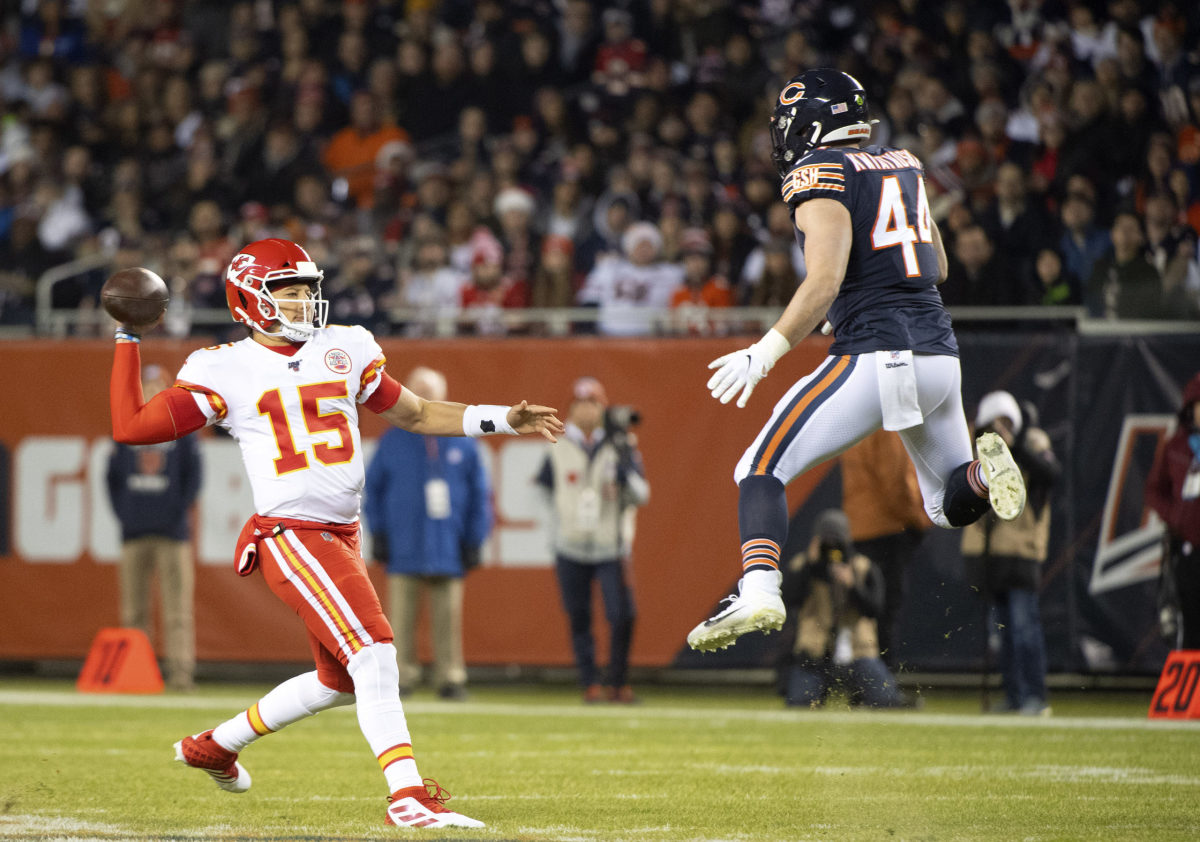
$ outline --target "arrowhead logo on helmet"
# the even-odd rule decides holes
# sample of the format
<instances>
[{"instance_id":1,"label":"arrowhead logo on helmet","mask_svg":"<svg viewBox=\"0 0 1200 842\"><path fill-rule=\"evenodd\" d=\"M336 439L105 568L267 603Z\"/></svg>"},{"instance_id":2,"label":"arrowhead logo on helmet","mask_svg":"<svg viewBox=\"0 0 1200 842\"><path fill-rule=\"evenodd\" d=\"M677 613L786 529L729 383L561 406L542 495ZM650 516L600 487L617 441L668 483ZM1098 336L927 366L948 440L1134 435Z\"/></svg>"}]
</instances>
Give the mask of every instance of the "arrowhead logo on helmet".
<instances>
[{"instance_id":1,"label":"arrowhead logo on helmet","mask_svg":"<svg viewBox=\"0 0 1200 842\"><path fill-rule=\"evenodd\" d=\"M325 325L329 302L322 297L321 285L323 275L304 249L289 240L270 238L248 244L231 260L225 278L227 303L233 319L265 335L281 335L290 341L302 342L312 337L316 329ZM303 306L300 319L289 319L272 293L273 288L308 282L312 293L310 298L297 300Z\"/></svg>"}]
</instances>

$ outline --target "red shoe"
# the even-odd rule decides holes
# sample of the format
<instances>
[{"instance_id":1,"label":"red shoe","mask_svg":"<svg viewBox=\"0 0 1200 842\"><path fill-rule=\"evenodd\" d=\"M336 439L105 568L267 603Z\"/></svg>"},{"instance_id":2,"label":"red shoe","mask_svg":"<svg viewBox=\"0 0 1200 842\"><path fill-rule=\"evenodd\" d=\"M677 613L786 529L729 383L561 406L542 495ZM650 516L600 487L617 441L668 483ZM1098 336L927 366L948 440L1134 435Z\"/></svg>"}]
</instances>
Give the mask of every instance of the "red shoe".
<instances>
[{"instance_id":1,"label":"red shoe","mask_svg":"<svg viewBox=\"0 0 1200 842\"><path fill-rule=\"evenodd\" d=\"M604 697L603 688L599 685L593 684L586 687L583 694L583 701L587 704L594 704L603 701Z\"/></svg>"},{"instance_id":2,"label":"red shoe","mask_svg":"<svg viewBox=\"0 0 1200 842\"><path fill-rule=\"evenodd\" d=\"M610 702L621 704L635 704L639 701L634 694L630 686L626 685L621 685L623 686L610 688L608 698Z\"/></svg>"},{"instance_id":3,"label":"red shoe","mask_svg":"<svg viewBox=\"0 0 1200 842\"><path fill-rule=\"evenodd\" d=\"M486 826L483 822L464 816L445 807L445 803L451 796L432 779L424 779L422 786L415 786L399 789L390 796L385 819L386 823L398 826L423 828L458 827L481 828Z\"/></svg>"},{"instance_id":4,"label":"red shoe","mask_svg":"<svg viewBox=\"0 0 1200 842\"><path fill-rule=\"evenodd\" d=\"M190 767L202 770L209 774L220 788L228 792L243 793L251 787L251 778L243 766L237 762L238 754L227 750L214 741L211 729L194 736L189 736L174 744L176 760Z\"/></svg>"}]
</instances>

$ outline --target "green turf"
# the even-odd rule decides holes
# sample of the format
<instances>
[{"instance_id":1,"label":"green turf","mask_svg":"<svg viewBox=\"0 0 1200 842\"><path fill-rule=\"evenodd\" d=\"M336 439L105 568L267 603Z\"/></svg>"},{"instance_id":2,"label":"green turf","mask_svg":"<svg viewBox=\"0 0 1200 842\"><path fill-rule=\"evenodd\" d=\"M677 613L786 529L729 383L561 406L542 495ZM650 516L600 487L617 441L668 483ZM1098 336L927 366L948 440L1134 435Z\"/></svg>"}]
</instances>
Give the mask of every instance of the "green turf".
<instances>
[{"instance_id":1,"label":"green turf","mask_svg":"<svg viewBox=\"0 0 1200 842\"><path fill-rule=\"evenodd\" d=\"M646 689L639 707L583 706L567 688L475 687L467 704L443 703L421 693L406 703L421 769L456 796L450 805L489 824L476 831L400 831L382 825L386 788L349 708L331 711L256 743L241 756L255 783L245 795L224 794L203 774L171 762L173 741L215 724L258 698L265 686L214 685L187 696L129 697L78 696L67 683L5 680L0 689L0 838L52 839L273 838L371 839L418 836L494 840L741 840L1190 840L1200 839L1200 725L1146 723L1146 695L1057 694L1051 719L978 715L978 695L929 693L923 711L888 714L852 711L837 705L822 711L786 711L768 690Z\"/></svg>"}]
</instances>

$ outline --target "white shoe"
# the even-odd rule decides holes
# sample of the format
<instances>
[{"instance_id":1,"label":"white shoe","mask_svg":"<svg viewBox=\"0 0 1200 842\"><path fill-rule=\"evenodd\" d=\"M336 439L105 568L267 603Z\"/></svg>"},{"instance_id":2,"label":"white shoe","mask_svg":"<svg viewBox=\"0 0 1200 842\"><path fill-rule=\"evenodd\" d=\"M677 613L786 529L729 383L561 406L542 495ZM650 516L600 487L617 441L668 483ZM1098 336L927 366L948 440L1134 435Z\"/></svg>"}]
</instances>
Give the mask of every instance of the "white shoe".
<instances>
[{"instance_id":1,"label":"white shoe","mask_svg":"<svg viewBox=\"0 0 1200 842\"><path fill-rule=\"evenodd\" d=\"M434 781L425 778L425 785L410 787L398 790L390 796L385 819L386 823L402 827L433 828L455 827L482 828L486 826L483 822L468 817L448 809L445 805L450 796ZM435 788L434 793L429 792L429 788Z\"/></svg>"},{"instance_id":2,"label":"white shoe","mask_svg":"<svg viewBox=\"0 0 1200 842\"><path fill-rule=\"evenodd\" d=\"M1003 439L997 433L987 432L977 438L977 452L989 486L989 498L991 506L999 518L1008 521L1013 520L1021 514L1025 506L1026 492L1023 477Z\"/></svg>"},{"instance_id":3,"label":"white shoe","mask_svg":"<svg viewBox=\"0 0 1200 842\"><path fill-rule=\"evenodd\" d=\"M786 609L778 591L774 592L757 590L742 592L739 581L739 594L729 596L722 601L730 604L714 616L695 627L686 637L690 648L701 651L713 651L726 648L734 643L741 635L754 631L768 632L782 628L786 615Z\"/></svg>"}]
</instances>

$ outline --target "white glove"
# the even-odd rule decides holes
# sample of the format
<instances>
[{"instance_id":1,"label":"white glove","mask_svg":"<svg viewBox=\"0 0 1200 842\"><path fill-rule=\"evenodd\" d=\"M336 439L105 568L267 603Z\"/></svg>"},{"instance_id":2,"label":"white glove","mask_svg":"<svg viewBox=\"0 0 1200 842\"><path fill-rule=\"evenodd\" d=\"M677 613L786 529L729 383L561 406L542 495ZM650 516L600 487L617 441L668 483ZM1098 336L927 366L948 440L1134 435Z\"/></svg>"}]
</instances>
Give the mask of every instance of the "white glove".
<instances>
[{"instance_id":1,"label":"white glove","mask_svg":"<svg viewBox=\"0 0 1200 842\"><path fill-rule=\"evenodd\" d=\"M740 390L741 394L737 402L738 408L744 408L758 382L764 378L780 357L790 349L790 344L784 336L772 328L762 339L748 348L724 355L711 362L707 368L717 370L708 381L707 386L713 396L723 404L728 404Z\"/></svg>"}]
</instances>

